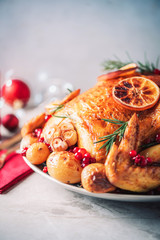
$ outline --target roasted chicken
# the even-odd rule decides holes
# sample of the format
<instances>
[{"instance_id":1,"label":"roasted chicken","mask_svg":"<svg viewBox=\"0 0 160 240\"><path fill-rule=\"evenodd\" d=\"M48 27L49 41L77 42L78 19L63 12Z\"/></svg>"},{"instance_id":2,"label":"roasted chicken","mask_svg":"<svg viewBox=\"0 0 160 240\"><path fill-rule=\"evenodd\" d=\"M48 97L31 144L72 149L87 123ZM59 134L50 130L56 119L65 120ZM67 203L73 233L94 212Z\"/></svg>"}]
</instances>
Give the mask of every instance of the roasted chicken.
<instances>
[{"instance_id":1,"label":"roasted chicken","mask_svg":"<svg viewBox=\"0 0 160 240\"><path fill-rule=\"evenodd\" d=\"M121 106L115 102L112 96L112 89L115 85L120 79L112 79L107 81L101 81L96 84L96 86L83 93L67 103L64 106L61 110L55 113L55 115L60 116L67 116L74 126L77 133L78 141L78 146L86 149L92 156L96 158L97 162L104 162L106 158L106 154L105 149L98 150L102 144L100 143L96 144L94 143L100 139L98 138L112 133L119 127L118 126L110 123L105 122L100 119L110 119L115 118L124 121L128 121L136 111L129 110ZM144 111L138 112L140 133L139 134L139 145L143 143L146 139L150 138L156 134L160 129L160 101L152 108ZM52 117L47 123L43 131L46 141L48 140L46 133L49 128L51 131L61 123L67 120L63 118ZM53 134L51 138L53 139Z\"/></svg>"},{"instance_id":2,"label":"roasted chicken","mask_svg":"<svg viewBox=\"0 0 160 240\"><path fill-rule=\"evenodd\" d=\"M130 161L129 152L133 149L137 150L147 139L155 136L160 130L160 100L151 108L147 110L137 112L133 110L127 109L119 104L113 99L112 90L115 85L121 80L126 78L126 76L120 76L120 77L108 79L100 79L94 87L79 95L79 90L72 93L64 100L49 104L46 108L46 114L53 114L53 115L44 126L41 137L42 136L47 144L50 144L53 152L63 151L65 153L70 146L77 144L78 147L87 149L85 150L90 153L91 157L95 158L97 163L105 163L106 175L109 181L112 185L126 190L142 192L152 189L160 185L160 169L159 165L155 166L148 166L143 168L139 166L135 167ZM96 143L100 138L113 133L120 126L101 120L104 119L112 119L114 118L123 121L129 121L128 127L126 129L124 137L121 142L118 141L114 143L107 157L106 154L106 149L101 147L103 143L100 142ZM28 134L33 131L33 119L30 132L27 125L22 129L22 133L26 133ZM43 124L44 115L42 113L42 122L40 122L38 117L38 126ZM156 83L159 83L157 79L152 76L146 76L153 81L156 79ZM140 76L140 74L133 72L131 76ZM56 110L56 106L61 106L57 112ZM109 190L105 190L106 193Z\"/></svg>"}]
</instances>

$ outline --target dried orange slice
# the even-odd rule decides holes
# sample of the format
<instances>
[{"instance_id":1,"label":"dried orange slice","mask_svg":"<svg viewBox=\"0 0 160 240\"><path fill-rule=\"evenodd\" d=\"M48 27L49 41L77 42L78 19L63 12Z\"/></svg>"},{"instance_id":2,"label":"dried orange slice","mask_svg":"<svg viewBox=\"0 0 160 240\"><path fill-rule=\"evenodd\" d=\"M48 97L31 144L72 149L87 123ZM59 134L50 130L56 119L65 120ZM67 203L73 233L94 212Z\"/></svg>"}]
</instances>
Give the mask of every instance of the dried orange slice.
<instances>
[{"instance_id":1,"label":"dried orange slice","mask_svg":"<svg viewBox=\"0 0 160 240\"><path fill-rule=\"evenodd\" d=\"M120 70L121 70L131 69L129 70L134 69L138 68L137 64L135 63L132 63L128 64L120 68Z\"/></svg>"},{"instance_id":2,"label":"dried orange slice","mask_svg":"<svg viewBox=\"0 0 160 240\"><path fill-rule=\"evenodd\" d=\"M159 91L159 87L152 81L146 78L142 77L132 77L119 81L118 83L113 89L112 93L115 100L124 107L133 110L137 111L141 111L153 107L157 102L158 101L160 92Z\"/></svg>"},{"instance_id":3,"label":"dried orange slice","mask_svg":"<svg viewBox=\"0 0 160 240\"><path fill-rule=\"evenodd\" d=\"M100 81L104 81L117 78L119 77L123 77L125 76L127 77L133 75L138 67L137 64L133 63L129 64L128 64L124 66L118 70L117 71L109 72L109 73L98 76L97 80Z\"/></svg>"}]
</instances>

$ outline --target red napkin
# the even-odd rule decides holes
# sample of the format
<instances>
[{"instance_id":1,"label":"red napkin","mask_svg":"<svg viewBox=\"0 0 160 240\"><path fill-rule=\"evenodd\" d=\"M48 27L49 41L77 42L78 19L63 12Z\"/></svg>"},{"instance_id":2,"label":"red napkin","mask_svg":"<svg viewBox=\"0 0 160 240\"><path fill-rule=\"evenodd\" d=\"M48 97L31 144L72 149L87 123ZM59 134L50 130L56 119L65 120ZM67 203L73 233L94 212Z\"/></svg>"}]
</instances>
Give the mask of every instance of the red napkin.
<instances>
[{"instance_id":1,"label":"red napkin","mask_svg":"<svg viewBox=\"0 0 160 240\"><path fill-rule=\"evenodd\" d=\"M4 166L0 169L0 194L7 190L12 186L27 176L33 172L33 170L26 164L21 155L15 152L14 152L7 156ZM0 154L4 153L4 151L1 151Z\"/></svg>"}]
</instances>

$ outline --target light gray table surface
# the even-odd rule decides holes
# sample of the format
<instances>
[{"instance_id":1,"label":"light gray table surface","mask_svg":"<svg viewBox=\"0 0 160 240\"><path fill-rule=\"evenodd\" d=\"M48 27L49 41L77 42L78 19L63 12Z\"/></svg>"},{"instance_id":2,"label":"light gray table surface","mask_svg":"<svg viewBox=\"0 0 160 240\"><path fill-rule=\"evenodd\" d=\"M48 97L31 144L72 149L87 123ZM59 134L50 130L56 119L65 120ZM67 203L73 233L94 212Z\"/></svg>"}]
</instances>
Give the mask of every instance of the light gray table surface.
<instances>
[{"instance_id":1,"label":"light gray table surface","mask_svg":"<svg viewBox=\"0 0 160 240\"><path fill-rule=\"evenodd\" d=\"M119 239L128 240L128 239L135 240L133 239L140 240L144 239L151 240L160 239L160 202L146 203L112 201L88 197L83 195L65 190L63 187L44 178L36 173L34 173L22 181L9 191L0 196L0 239L5 240L52 239L56 240L71 239L103 239L115 240Z\"/></svg>"}]
</instances>

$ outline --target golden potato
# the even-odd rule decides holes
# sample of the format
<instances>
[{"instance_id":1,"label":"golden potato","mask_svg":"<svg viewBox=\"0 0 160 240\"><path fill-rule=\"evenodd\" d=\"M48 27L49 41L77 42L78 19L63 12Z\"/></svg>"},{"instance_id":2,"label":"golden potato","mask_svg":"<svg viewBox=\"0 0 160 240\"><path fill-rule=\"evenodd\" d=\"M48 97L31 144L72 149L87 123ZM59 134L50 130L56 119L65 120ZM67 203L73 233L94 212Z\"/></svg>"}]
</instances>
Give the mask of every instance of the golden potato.
<instances>
[{"instance_id":1,"label":"golden potato","mask_svg":"<svg viewBox=\"0 0 160 240\"><path fill-rule=\"evenodd\" d=\"M38 143L33 143L28 149L26 153L26 158L33 164L37 165L42 163L46 161L50 153L50 152L46 144L41 142L36 142Z\"/></svg>"},{"instance_id":2,"label":"golden potato","mask_svg":"<svg viewBox=\"0 0 160 240\"><path fill-rule=\"evenodd\" d=\"M75 159L75 155L73 153L65 151L60 151L62 152L54 152L51 154L50 155L47 160L47 166L49 175L58 180L64 183L71 183L71 184L80 182L82 169L81 165L79 161Z\"/></svg>"},{"instance_id":3,"label":"golden potato","mask_svg":"<svg viewBox=\"0 0 160 240\"><path fill-rule=\"evenodd\" d=\"M28 147L32 144L36 142L38 142L38 138L32 133L30 133L25 136L23 138L20 145L20 149L22 149L26 147Z\"/></svg>"},{"instance_id":4,"label":"golden potato","mask_svg":"<svg viewBox=\"0 0 160 240\"><path fill-rule=\"evenodd\" d=\"M87 191L95 193L102 193L111 192L115 190L115 188L107 179L105 172L105 168L103 164L99 163L94 163L89 165L84 168L81 175L81 179L82 185Z\"/></svg>"}]
</instances>

